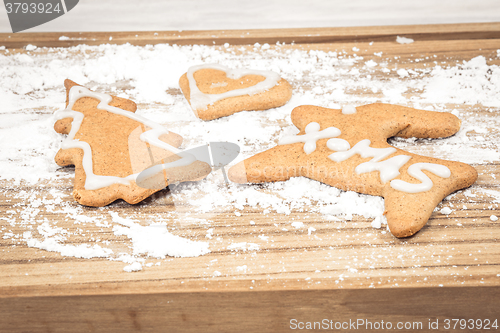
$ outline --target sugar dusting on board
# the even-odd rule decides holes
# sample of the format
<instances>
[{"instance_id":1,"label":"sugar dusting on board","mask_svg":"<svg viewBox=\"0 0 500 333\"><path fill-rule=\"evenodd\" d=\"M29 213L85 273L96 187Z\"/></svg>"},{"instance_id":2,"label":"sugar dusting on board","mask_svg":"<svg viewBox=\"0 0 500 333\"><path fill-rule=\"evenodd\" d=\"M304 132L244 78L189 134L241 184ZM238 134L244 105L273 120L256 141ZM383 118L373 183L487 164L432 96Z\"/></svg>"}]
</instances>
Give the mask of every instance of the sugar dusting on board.
<instances>
[{"instance_id":1,"label":"sugar dusting on board","mask_svg":"<svg viewBox=\"0 0 500 333\"><path fill-rule=\"evenodd\" d=\"M153 223L147 226L142 226L134 222L132 219L120 217L118 213L114 212L108 212L112 217L112 221L122 225L121 226L115 225L113 231L115 235L124 235L131 239L133 244L133 255L146 255L150 257L163 258L167 256L178 257L194 257L206 254L210 252L208 248L208 243L204 242L195 242L169 233L165 225Z\"/></svg>"},{"instance_id":2,"label":"sugar dusting on board","mask_svg":"<svg viewBox=\"0 0 500 333\"><path fill-rule=\"evenodd\" d=\"M0 237L11 245L20 244L77 258L103 258L125 262L125 272L136 272L172 257L197 257L208 253L214 248L223 248L237 255L256 252L274 241L273 236L259 233L253 241L227 243L218 234L213 221L217 215L229 213L236 219L249 208L259 207L265 220L270 215L289 217L296 211L308 211L328 223L335 222L339 231L336 242L343 243L341 228L358 215L369 221L375 233L385 234L384 204L381 198L344 191L304 178L257 186L232 184L226 186L219 170L200 182L175 186L130 211L122 201L99 209L83 207L74 202L68 187L74 175L73 168L58 168L53 159L63 139L52 130L53 112L64 107L65 94L61 83L68 78L91 89L131 99L141 104L138 111L141 115L163 124L184 137L184 148L194 147L212 141L229 141L239 144L242 150L236 162L275 145L282 136L298 133L290 119L290 111L297 105L312 104L339 109L346 105L361 105L376 102L399 104L430 110L453 112L462 119L462 128L457 135L443 140L391 139L391 144L409 151L416 145L424 146L429 155L478 165L500 160L498 132L491 133L491 128L500 126L500 118L496 116L500 107L500 68L481 56L444 68L431 57L418 59L428 65L413 69L405 68L381 52L368 59L346 52L305 51L256 44L253 50L226 45L223 49L205 46L176 46L162 45L139 47L128 45L79 46L67 49L29 48L28 52L11 54L6 50L0 51L0 97L2 104L0 111L0 179L10 186L0 190L1 195L12 207L1 218ZM251 68L276 71L294 86L294 95L286 106L263 112L244 112L209 122L197 120L178 89L178 79L191 66L204 63L219 63L231 68ZM304 221L286 220L274 222L275 233L293 232L315 239L322 237L318 230ZM181 203L171 214L160 214L147 207L163 203L171 205ZM228 273L214 261L203 271L206 276L219 276ZM345 274L355 274L361 266L356 260L350 260ZM100 237L108 232L121 239L122 243L112 243ZM500 192L493 188L481 194L498 201ZM438 210L445 216L460 208L441 205ZM469 104L468 112L453 110L453 104ZM53 183L67 186L43 192L45 187ZM234 267L237 271L251 272L249 265ZM479 116L474 112L477 107L491 111ZM375 256L367 259L373 266L381 258ZM258 228L260 222L251 221L249 228ZM399 43L409 43L408 39L397 38ZM404 256L415 256L410 248ZM57 214L61 219L51 219L50 214ZM340 261L346 258L331 258Z\"/></svg>"}]
</instances>

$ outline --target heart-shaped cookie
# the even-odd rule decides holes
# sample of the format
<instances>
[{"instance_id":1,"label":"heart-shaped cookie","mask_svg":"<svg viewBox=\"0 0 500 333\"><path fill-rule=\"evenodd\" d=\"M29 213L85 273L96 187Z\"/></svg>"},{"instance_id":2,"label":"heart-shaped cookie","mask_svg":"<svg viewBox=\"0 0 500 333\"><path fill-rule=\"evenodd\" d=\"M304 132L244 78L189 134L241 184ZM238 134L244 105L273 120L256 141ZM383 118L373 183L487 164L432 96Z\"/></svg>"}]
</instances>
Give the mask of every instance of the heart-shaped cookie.
<instances>
[{"instance_id":1,"label":"heart-shaped cookie","mask_svg":"<svg viewBox=\"0 0 500 333\"><path fill-rule=\"evenodd\" d=\"M271 71L267 71L244 69L230 69L224 66L216 64L206 64L191 67L179 80L179 84L183 93L197 117L204 120L210 120L230 115L239 111L260 110L266 110L284 105L292 96L292 86L278 74Z\"/></svg>"}]
</instances>

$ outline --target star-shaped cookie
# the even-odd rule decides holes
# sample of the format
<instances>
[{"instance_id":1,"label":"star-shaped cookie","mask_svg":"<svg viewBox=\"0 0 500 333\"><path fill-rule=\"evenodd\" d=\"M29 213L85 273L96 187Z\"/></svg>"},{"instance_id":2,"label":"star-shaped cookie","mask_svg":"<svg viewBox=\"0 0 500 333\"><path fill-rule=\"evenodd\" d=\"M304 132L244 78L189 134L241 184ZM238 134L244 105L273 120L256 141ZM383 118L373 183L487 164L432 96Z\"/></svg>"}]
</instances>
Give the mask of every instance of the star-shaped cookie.
<instances>
[{"instance_id":1,"label":"star-shaped cookie","mask_svg":"<svg viewBox=\"0 0 500 333\"><path fill-rule=\"evenodd\" d=\"M135 113L137 106L133 101L100 93L96 93L69 80L65 80L67 92L66 109L55 112L57 120L54 126L56 133L68 134L55 158L56 163L61 166L75 165L75 176L73 196L80 204L90 206L104 206L120 198L132 204L139 202L162 188L156 184L148 184L147 180L138 185L136 181L138 175L145 170L151 170L151 177L157 181L159 172L165 187L173 183L201 179L211 172L211 167L206 163L198 161L195 157L189 154L183 154L178 148L183 138L162 126Z\"/></svg>"},{"instance_id":2,"label":"star-shaped cookie","mask_svg":"<svg viewBox=\"0 0 500 333\"><path fill-rule=\"evenodd\" d=\"M425 225L435 208L443 198L455 191L472 185L477 180L477 172L473 167L463 163L416 155L388 145L387 139L391 137L443 138L454 134L460 129L460 119L449 113L427 111L393 105L377 103L358 107L345 107L341 110L331 109L314 106L299 106L292 111L292 122L301 130L298 135L282 138L278 146L249 158L230 168L228 174L230 180L239 183L254 183L284 181L292 177L303 176L345 190L384 197L388 225L392 233L397 237L405 237L413 235Z\"/></svg>"}]
</instances>

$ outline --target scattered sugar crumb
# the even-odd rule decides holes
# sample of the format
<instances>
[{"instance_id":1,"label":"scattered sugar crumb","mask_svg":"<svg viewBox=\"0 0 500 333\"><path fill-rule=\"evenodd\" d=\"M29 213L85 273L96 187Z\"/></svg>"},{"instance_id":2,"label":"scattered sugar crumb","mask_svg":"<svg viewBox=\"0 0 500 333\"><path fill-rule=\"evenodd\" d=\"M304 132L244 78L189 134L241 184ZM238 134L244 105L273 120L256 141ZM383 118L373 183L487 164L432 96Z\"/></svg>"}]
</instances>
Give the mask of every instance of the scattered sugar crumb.
<instances>
[{"instance_id":1,"label":"scattered sugar crumb","mask_svg":"<svg viewBox=\"0 0 500 333\"><path fill-rule=\"evenodd\" d=\"M414 42L414 40L410 38L405 37L397 36L396 41L397 43L404 44L409 44Z\"/></svg>"},{"instance_id":2,"label":"scattered sugar crumb","mask_svg":"<svg viewBox=\"0 0 500 333\"><path fill-rule=\"evenodd\" d=\"M490 220L494 222L498 221L498 217L495 215L491 215L490 218Z\"/></svg>"},{"instance_id":3,"label":"scattered sugar crumb","mask_svg":"<svg viewBox=\"0 0 500 333\"><path fill-rule=\"evenodd\" d=\"M400 77L408 77L409 75L408 71L405 69L399 69L398 68L397 73Z\"/></svg>"},{"instance_id":4,"label":"scattered sugar crumb","mask_svg":"<svg viewBox=\"0 0 500 333\"><path fill-rule=\"evenodd\" d=\"M371 222L371 226L374 228L380 229L382 226L382 224L387 224L387 220L385 216L386 215L380 215L382 216L378 216Z\"/></svg>"},{"instance_id":5,"label":"scattered sugar crumb","mask_svg":"<svg viewBox=\"0 0 500 333\"><path fill-rule=\"evenodd\" d=\"M241 266L237 266L236 269L238 271L246 271L247 269L247 265L243 265Z\"/></svg>"},{"instance_id":6,"label":"scattered sugar crumb","mask_svg":"<svg viewBox=\"0 0 500 333\"><path fill-rule=\"evenodd\" d=\"M373 61L375 60L370 60L366 62L365 61L365 65L368 67L374 67L378 65L377 62Z\"/></svg>"},{"instance_id":7,"label":"scattered sugar crumb","mask_svg":"<svg viewBox=\"0 0 500 333\"><path fill-rule=\"evenodd\" d=\"M141 271L143 268L142 264L139 262L135 262L131 264L124 267L123 270L127 272L132 272Z\"/></svg>"},{"instance_id":8,"label":"scattered sugar crumb","mask_svg":"<svg viewBox=\"0 0 500 333\"><path fill-rule=\"evenodd\" d=\"M239 242L241 243L233 243L228 246L227 247L228 250L235 251L243 250L244 251L248 251L246 250L252 251L259 250L259 245L255 243Z\"/></svg>"},{"instance_id":9,"label":"scattered sugar crumb","mask_svg":"<svg viewBox=\"0 0 500 333\"><path fill-rule=\"evenodd\" d=\"M445 207L441 209L440 212L441 214L448 215L452 213L452 211L449 207Z\"/></svg>"}]
</instances>

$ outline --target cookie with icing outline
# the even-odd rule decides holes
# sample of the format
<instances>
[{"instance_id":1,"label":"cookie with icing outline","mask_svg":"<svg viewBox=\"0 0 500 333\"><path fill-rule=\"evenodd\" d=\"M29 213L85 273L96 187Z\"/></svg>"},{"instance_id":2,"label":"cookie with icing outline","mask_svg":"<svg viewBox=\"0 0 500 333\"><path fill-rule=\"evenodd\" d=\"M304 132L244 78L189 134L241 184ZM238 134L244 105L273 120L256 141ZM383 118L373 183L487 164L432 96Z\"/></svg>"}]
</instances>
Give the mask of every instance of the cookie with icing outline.
<instances>
[{"instance_id":1,"label":"cookie with icing outline","mask_svg":"<svg viewBox=\"0 0 500 333\"><path fill-rule=\"evenodd\" d=\"M65 80L66 94L66 109L55 112L57 120L54 126L56 132L68 135L55 157L56 163L61 166L75 165L75 175L73 195L76 201L85 206L104 206L118 199L122 199L131 204L138 203L159 190L158 186L138 186L134 180L140 172L153 166L162 166L165 185L204 178L211 171L211 167L206 163L198 161L194 156L188 154L184 156L178 148L182 142L182 137L135 113L137 106L133 101L118 97L93 92L69 80Z\"/></svg>"},{"instance_id":2,"label":"cookie with icing outline","mask_svg":"<svg viewBox=\"0 0 500 333\"><path fill-rule=\"evenodd\" d=\"M264 110L278 107L287 103L292 95L292 86L276 72L242 69L230 69L224 66L216 64L206 64L191 67L179 80L179 85L186 99L197 117L204 120L211 120L230 115L241 111Z\"/></svg>"},{"instance_id":3,"label":"cookie with icing outline","mask_svg":"<svg viewBox=\"0 0 500 333\"><path fill-rule=\"evenodd\" d=\"M230 168L228 174L229 179L238 183L254 183L284 181L292 177L303 176L344 190L384 197L388 226L395 237L408 237L420 230L427 222L436 206L450 193L470 186L477 180L477 172L471 165L413 154L389 145L386 139L393 137L441 138L451 136L459 130L461 122L456 116L448 113L427 111L393 105L377 103L358 107L346 107L341 110L329 109L316 106L299 106L292 111L291 118L300 131L298 135L282 138L279 145L249 158Z\"/></svg>"}]
</instances>

